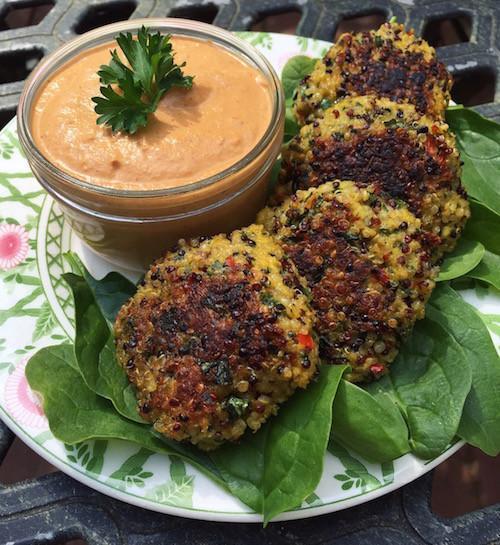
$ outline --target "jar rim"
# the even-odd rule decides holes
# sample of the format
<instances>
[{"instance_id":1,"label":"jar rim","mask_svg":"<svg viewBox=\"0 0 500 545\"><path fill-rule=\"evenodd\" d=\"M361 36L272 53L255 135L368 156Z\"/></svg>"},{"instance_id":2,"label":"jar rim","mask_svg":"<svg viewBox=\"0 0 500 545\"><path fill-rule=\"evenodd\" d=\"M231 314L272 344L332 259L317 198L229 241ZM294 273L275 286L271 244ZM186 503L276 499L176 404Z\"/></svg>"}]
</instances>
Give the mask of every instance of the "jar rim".
<instances>
[{"instance_id":1,"label":"jar rim","mask_svg":"<svg viewBox=\"0 0 500 545\"><path fill-rule=\"evenodd\" d=\"M284 106L284 96L280 81L270 62L254 47L230 32L210 24L179 18L141 18L106 25L90 31L64 44L39 62L27 80L21 95L17 112L17 120L19 139L25 150L29 150L30 159L38 169L47 171L64 183L94 193L113 197L132 198L146 198L185 194L207 188L228 177L249 165L263 152L272 140L280 122L280 113ZM174 187L161 189L143 190L118 189L110 187L96 185L79 179L56 166L41 153L35 143L30 128L30 116L32 103L40 87L47 78L77 54L111 40L120 32L137 30L143 25L158 31L201 39L210 39L253 64L266 78L272 85L272 114L268 127L256 145L245 155L234 164L215 174L206 178Z\"/></svg>"}]
</instances>

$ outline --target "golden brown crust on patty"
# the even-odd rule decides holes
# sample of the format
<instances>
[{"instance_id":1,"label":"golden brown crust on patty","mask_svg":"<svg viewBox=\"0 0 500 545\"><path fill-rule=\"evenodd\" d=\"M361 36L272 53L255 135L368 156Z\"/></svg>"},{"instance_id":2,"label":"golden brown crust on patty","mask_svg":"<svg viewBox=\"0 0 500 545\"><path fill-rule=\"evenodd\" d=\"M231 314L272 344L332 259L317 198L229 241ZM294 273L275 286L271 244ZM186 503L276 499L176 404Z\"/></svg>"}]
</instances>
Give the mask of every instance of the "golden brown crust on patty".
<instances>
[{"instance_id":1,"label":"golden brown crust on patty","mask_svg":"<svg viewBox=\"0 0 500 545\"><path fill-rule=\"evenodd\" d=\"M353 381L367 381L384 374L397 353L400 341L412 328L416 320L423 317L425 304L434 286L435 269L432 265L426 246L427 242L420 229L420 222L404 205L382 195L376 186L361 187L353 182L335 181L304 191L299 191L276 209L268 208L261 212L258 219L279 241L308 283L312 296L312 304L316 314L316 329L320 339L320 356L327 363L351 365L352 371L348 378Z\"/></svg>"},{"instance_id":2,"label":"golden brown crust on patty","mask_svg":"<svg viewBox=\"0 0 500 545\"><path fill-rule=\"evenodd\" d=\"M416 37L412 31L405 31L404 26L396 23L386 23L377 30L356 34L346 33L340 36L338 41L316 65L313 71L298 88L295 99L294 110L299 124L305 124L314 118L323 116L323 111L338 100L346 96L359 96L371 94L387 98L395 102L412 104L420 114L426 114L436 118L442 118L450 98L452 80L444 65L437 60L435 50L423 40Z\"/></svg>"},{"instance_id":3,"label":"golden brown crust on patty","mask_svg":"<svg viewBox=\"0 0 500 545\"><path fill-rule=\"evenodd\" d=\"M208 240L185 243L152 265L136 295L120 310L115 326L118 359L137 391L140 414L162 433L175 440L189 440L201 448L211 449L228 440L237 440L249 426L254 432L298 387L305 387L314 375L317 364L317 344L312 335L313 316L294 266L276 242L264 232L260 225L234 232L231 236L219 235Z\"/></svg>"},{"instance_id":4,"label":"golden brown crust on patty","mask_svg":"<svg viewBox=\"0 0 500 545\"><path fill-rule=\"evenodd\" d=\"M331 179L351 179L362 184L376 183L381 191L406 202L413 213L422 219L422 228L435 238L436 258L453 248L462 231L469 214L465 192L460 183L460 161L454 137L448 130L448 124L419 114L412 105L405 104L399 105L387 99L367 96L346 98L327 110L323 118L303 127L298 135L284 148L282 156L282 167L276 200L299 189L317 186Z\"/></svg>"}]
</instances>

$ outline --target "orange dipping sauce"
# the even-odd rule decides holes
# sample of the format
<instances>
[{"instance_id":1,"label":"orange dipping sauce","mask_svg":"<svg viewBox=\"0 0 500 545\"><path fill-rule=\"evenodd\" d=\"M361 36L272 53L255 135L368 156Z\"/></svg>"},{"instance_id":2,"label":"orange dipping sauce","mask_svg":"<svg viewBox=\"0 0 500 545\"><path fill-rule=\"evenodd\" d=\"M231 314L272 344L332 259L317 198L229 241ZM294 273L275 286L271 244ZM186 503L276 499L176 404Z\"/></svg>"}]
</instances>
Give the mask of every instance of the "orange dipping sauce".
<instances>
[{"instance_id":1,"label":"orange dipping sauce","mask_svg":"<svg viewBox=\"0 0 500 545\"><path fill-rule=\"evenodd\" d=\"M133 135L112 132L109 128L96 124L97 115L91 98L99 95L98 67L110 61L110 49L115 49L117 44L112 42L82 52L65 64L46 81L39 91L32 109L31 128L34 140L39 150L51 163L72 176L95 185L123 190L142 190L163 189L180 186L212 176L235 164L254 148L268 128L272 113L269 84L262 74L227 50L208 41L173 35L172 42L176 64L186 63L183 74L195 76L192 89L173 88L164 95L156 112L150 116L147 126Z\"/></svg>"}]
</instances>

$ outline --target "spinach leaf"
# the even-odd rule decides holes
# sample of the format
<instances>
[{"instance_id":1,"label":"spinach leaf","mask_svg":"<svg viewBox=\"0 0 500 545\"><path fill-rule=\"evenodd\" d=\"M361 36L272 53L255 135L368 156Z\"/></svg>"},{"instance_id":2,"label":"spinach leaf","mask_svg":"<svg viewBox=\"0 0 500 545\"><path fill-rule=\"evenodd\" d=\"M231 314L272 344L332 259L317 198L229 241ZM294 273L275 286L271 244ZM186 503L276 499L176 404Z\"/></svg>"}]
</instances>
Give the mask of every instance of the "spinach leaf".
<instances>
[{"instance_id":1,"label":"spinach leaf","mask_svg":"<svg viewBox=\"0 0 500 545\"><path fill-rule=\"evenodd\" d=\"M376 396L371 395L367 390L342 379L340 383L334 400L333 411L332 438L371 461L381 463L393 460L410 451L408 439L408 429L401 413L397 406L387 393Z\"/></svg>"},{"instance_id":2,"label":"spinach leaf","mask_svg":"<svg viewBox=\"0 0 500 545\"><path fill-rule=\"evenodd\" d=\"M121 417L115 410L110 402L89 389L79 373L72 346L68 344L45 347L32 356L26 367L26 376L31 388L41 394L45 413L48 419L51 430L55 437L67 443L73 444L89 439L117 438L132 441L157 452L166 452L167 450L157 439L153 438L146 427Z\"/></svg>"},{"instance_id":3,"label":"spinach leaf","mask_svg":"<svg viewBox=\"0 0 500 545\"><path fill-rule=\"evenodd\" d=\"M462 160L464 163L463 168L462 181L470 196L479 201L486 207L495 212L500 212L500 180L498 174L500 170L500 125L483 117L471 109L459 107L446 110L446 118L451 130L455 133Z\"/></svg>"},{"instance_id":4,"label":"spinach leaf","mask_svg":"<svg viewBox=\"0 0 500 545\"><path fill-rule=\"evenodd\" d=\"M292 110L293 98L294 92L305 76L311 73L318 59L302 55L298 55L290 58L283 68L281 78L284 90L286 106L284 137L284 144L299 133L300 128L297 123Z\"/></svg>"},{"instance_id":5,"label":"spinach leaf","mask_svg":"<svg viewBox=\"0 0 500 545\"><path fill-rule=\"evenodd\" d=\"M56 438L66 443L73 444L92 439L118 439L130 441L155 452L179 456L197 468L220 485L225 483L211 462L208 456L193 447L158 438L150 431L151 427L138 424L119 415L111 403L88 388L78 370L78 365L75 360L73 347L67 344L43 348L32 356L26 367L26 377L31 388L42 395L44 411L48 419L50 428Z\"/></svg>"},{"instance_id":6,"label":"spinach leaf","mask_svg":"<svg viewBox=\"0 0 500 545\"><path fill-rule=\"evenodd\" d=\"M471 370L464 351L458 342L441 324L443 317L438 309L430 305L427 310L426 318L417 323L413 331L403 344L398 356L391 366L391 372L378 381L369 385L366 389L376 397L387 393L398 404L406 420L409 430L411 450L418 456L425 459L433 458L443 452L457 432L466 397L471 387ZM439 292L440 286L434 292Z\"/></svg>"},{"instance_id":7,"label":"spinach leaf","mask_svg":"<svg viewBox=\"0 0 500 545\"><path fill-rule=\"evenodd\" d=\"M136 422L145 423L137 411L134 390L122 368L118 364L115 357L113 333L109 323L103 315L96 301L94 294L85 278L71 273L66 273L63 277L68 284L73 294L75 305L75 313L76 329L74 350L80 372L88 387L96 393L112 401L117 411L124 416Z\"/></svg>"},{"instance_id":8,"label":"spinach leaf","mask_svg":"<svg viewBox=\"0 0 500 545\"><path fill-rule=\"evenodd\" d=\"M467 274L466 276L486 282L500 291L500 256L486 250L480 264Z\"/></svg>"},{"instance_id":9,"label":"spinach leaf","mask_svg":"<svg viewBox=\"0 0 500 545\"><path fill-rule=\"evenodd\" d=\"M472 370L472 387L465 403L458 431L458 435L471 444L478 447L489 455L495 456L500 453L500 360L487 329L483 322L473 307L466 302L449 286L442 285L435 291L431 300L430 306L438 311L434 316L439 323L461 346L466 355L467 360Z\"/></svg>"},{"instance_id":10,"label":"spinach leaf","mask_svg":"<svg viewBox=\"0 0 500 545\"><path fill-rule=\"evenodd\" d=\"M223 446L211 454L212 459L225 480L230 491L255 510L263 513L265 524L281 512L294 508L314 491L322 475L324 456L328 441L332 418L332 403L345 366L324 366L320 371L319 379L304 390L296 393L260 431L253 435L247 435L237 447L229 445Z\"/></svg>"},{"instance_id":11,"label":"spinach leaf","mask_svg":"<svg viewBox=\"0 0 500 545\"><path fill-rule=\"evenodd\" d=\"M500 216L479 203L471 200L469 203L471 208L471 216L467 222L464 234L468 239L477 241L483 244L487 250L500 256Z\"/></svg>"},{"instance_id":12,"label":"spinach leaf","mask_svg":"<svg viewBox=\"0 0 500 545\"><path fill-rule=\"evenodd\" d=\"M80 271L80 275L84 278L92 291L95 299L104 317L110 322L114 322L117 314L122 305L131 297L136 293L137 286L122 275L116 272L110 272L104 278L97 280L90 274L76 253L72 252L66 252L65 257L73 266L73 268Z\"/></svg>"},{"instance_id":13,"label":"spinach leaf","mask_svg":"<svg viewBox=\"0 0 500 545\"><path fill-rule=\"evenodd\" d=\"M437 278L437 282L454 279L462 276L475 268L480 263L485 251L484 246L479 242L470 240L462 237L453 252L447 254L442 265L441 265L439 274Z\"/></svg>"},{"instance_id":14,"label":"spinach leaf","mask_svg":"<svg viewBox=\"0 0 500 545\"><path fill-rule=\"evenodd\" d=\"M285 114L284 137L284 143L288 142L292 138L299 133L300 129L296 121L291 108L287 108Z\"/></svg>"},{"instance_id":15,"label":"spinach leaf","mask_svg":"<svg viewBox=\"0 0 500 545\"><path fill-rule=\"evenodd\" d=\"M313 58L303 55L298 55L289 59L282 70L281 78L284 90L285 97L286 101L292 98L295 90L305 76L309 75L312 71L318 59Z\"/></svg>"}]
</instances>

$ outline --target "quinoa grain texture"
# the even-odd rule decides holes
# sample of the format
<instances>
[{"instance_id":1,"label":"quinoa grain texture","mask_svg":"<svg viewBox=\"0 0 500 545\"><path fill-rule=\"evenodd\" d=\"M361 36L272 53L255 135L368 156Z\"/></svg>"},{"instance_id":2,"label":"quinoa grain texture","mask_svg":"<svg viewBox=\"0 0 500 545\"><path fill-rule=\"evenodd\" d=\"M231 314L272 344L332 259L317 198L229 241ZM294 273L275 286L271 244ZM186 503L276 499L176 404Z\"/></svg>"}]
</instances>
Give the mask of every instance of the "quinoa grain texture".
<instances>
[{"instance_id":1,"label":"quinoa grain texture","mask_svg":"<svg viewBox=\"0 0 500 545\"><path fill-rule=\"evenodd\" d=\"M420 229L421 223L405 205L381 196L377 185L362 186L350 181L334 181L306 190L300 190L277 208L267 208L260 213L258 219L281 243L285 254L289 255L308 284L316 317L316 330L320 340L320 357L326 364L349 364L352 370L346 378L354 382L370 381L386 373L389 365L396 357L401 340L410 332L416 320L423 318L426 303L435 284L436 268L432 265L424 233Z\"/></svg>"},{"instance_id":2,"label":"quinoa grain texture","mask_svg":"<svg viewBox=\"0 0 500 545\"><path fill-rule=\"evenodd\" d=\"M340 179L354 180L361 184L375 184L391 197L406 202L410 209L422 222L422 227L435 247L434 256L437 261L444 252L452 250L461 234L470 213L465 191L460 182L461 165L453 134L449 132L447 123L419 114L411 104L398 104L386 98L365 96L345 98L324 112L324 117L302 127L300 133L289 142L283 150L281 173L274 200L278 202L298 189L304 189L317 186L329 180Z\"/></svg>"},{"instance_id":3,"label":"quinoa grain texture","mask_svg":"<svg viewBox=\"0 0 500 545\"><path fill-rule=\"evenodd\" d=\"M158 431L175 440L187 440L205 450L213 449L225 441L236 441L248 428L255 432L298 387L305 388L316 373L318 361L318 347L313 335L313 314L305 295L303 282L278 243L265 233L261 226L254 225L236 232L190 243L181 242L178 248L153 264L135 295L121 309L115 323L117 357L137 391L139 413Z\"/></svg>"},{"instance_id":4,"label":"quinoa grain texture","mask_svg":"<svg viewBox=\"0 0 500 545\"><path fill-rule=\"evenodd\" d=\"M420 114L425 114L437 119L442 118L449 102L452 80L444 65L437 60L435 49L423 40L415 36L412 30L406 31L401 23L384 23L378 30L354 34L350 33L342 34L323 59L318 61L312 73L306 77L296 92L294 104L294 111L299 124L305 124L323 116L324 110L346 96L358 96L374 94L402 104L412 104Z\"/></svg>"}]
</instances>

